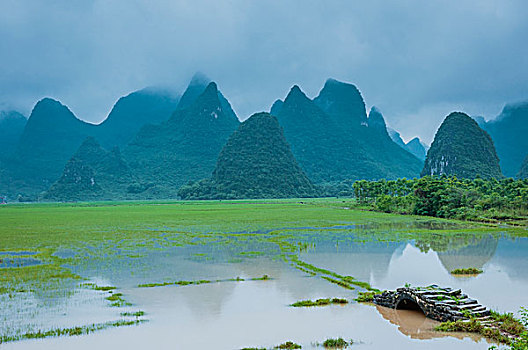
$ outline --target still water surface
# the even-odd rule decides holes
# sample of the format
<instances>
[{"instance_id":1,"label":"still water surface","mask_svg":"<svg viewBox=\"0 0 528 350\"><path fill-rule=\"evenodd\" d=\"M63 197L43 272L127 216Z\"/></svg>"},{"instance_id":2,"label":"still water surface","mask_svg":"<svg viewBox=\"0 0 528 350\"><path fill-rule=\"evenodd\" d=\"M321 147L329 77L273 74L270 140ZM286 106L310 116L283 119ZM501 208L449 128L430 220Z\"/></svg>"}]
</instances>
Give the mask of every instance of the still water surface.
<instances>
[{"instance_id":1,"label":"still water surface","mask_svg":"<svg viewBox=\"0 0 528 350\"><path fill-rule=\"evenodd\" d=\"M299 300L335 297L353 299L358 292L344 289L320 278L307 275L282 261L263 256L230 263L229 258L215 259L215 253L222 256L226 251L212 247L204 254L189 253L188 248L176 248L169 253L154 253L148 257L153 281L163 276L177 276L187 280L199 279L248 278L269 275L273 279L262 281L227 282L192 286L170 286L151 288L136 288L147 277L119 273L119 269L90 268L79 272L101 285L116 285L133 306L117 310L105 306L103 297L93 291L78 291L64 296L61 307L41 307L41 311L32 315L34 324L53 326L77 325L110 320L124 310L144 310L149 322L136 326L103 330L89 335L14 342L0 345L0 349L190 349L239 349L243 347L272 347L288 340L294 341L309 349L315 348L326 339L340 337L354 341L352 348L365 349L487 349L491 344L481 337L467 334L443 334L432 330L437 323L414 311L396 310L356 303L313 308L294 308L287 305ZM330 237L312 242L310 248L299 254L299 259L318 267L355 277L380 289L394 289L407 283L418 286L433 284L461 289L472 298L495 310L513 312L528 304L528 238L480 236L474 239L435 250L434 244L425 247L420 241L378 242L341 242ZM455 277L448 273L456 267L471 267L483 268L484 273L475 277Z\"/></svg>"}]
</instances>

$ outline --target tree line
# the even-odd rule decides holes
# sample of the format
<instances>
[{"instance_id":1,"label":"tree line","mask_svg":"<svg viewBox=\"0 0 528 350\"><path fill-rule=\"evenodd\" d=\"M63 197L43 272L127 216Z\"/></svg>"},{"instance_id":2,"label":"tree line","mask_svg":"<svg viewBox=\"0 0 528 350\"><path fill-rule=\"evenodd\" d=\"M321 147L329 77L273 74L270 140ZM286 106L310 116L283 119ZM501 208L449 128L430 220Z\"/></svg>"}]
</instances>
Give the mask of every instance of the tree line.
<instances>
[{"instance_id":1,"label":"tree line","mask_svg":"<svg viewBox=\"0 0 528 350\"><path fill-rule=\"evenodd\" d=\"M499 179L461 179L454 176L426 176L418 179L379 180L375 181L359 180L352 184L353 195L360 205L365 205L379 211L406 214L422 215L446 218L486 221L517 220L528 220L528 180L515 180L511 178Z\"/></svg>"}]
</instances>

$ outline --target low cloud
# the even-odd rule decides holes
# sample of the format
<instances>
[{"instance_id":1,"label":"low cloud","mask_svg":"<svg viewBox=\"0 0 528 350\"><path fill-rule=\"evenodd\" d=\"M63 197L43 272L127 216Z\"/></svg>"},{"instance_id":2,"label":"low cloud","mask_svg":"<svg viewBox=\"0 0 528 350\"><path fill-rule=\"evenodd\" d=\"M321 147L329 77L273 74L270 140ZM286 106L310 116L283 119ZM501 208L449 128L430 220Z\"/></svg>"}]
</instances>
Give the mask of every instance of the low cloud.
<instances>
[{"instance_id":1,"label":"low cloud","mask_svg":"<svg viewBox=\"0 0 528 350\"><path fill-rule=\"evenodd\" d=\"M389 124L408 138L418 135L429 143L444 116L455 109L492 118L498 114L505 103L528 99L528 47L524 42L528 36L527 3L523 1L501 1L489 0L449 2L443 1L371 1L362 3L347 1L246 1L130 1L126 0L58 1L4 0L0 4L0 108L14 107L28 114L36 101L45 96L54 97L70 107L80 118L94 122L102 120L119 97L142 87L153 85L170 85L181 91L195 71L202 71L215 80L242 119L257 111L267 110L275 99L284 97L292 84L299 84L308 95L315 96L328 76L355 83L362 92L368 106L379 105Z\"/></svg>"}]
</instances>

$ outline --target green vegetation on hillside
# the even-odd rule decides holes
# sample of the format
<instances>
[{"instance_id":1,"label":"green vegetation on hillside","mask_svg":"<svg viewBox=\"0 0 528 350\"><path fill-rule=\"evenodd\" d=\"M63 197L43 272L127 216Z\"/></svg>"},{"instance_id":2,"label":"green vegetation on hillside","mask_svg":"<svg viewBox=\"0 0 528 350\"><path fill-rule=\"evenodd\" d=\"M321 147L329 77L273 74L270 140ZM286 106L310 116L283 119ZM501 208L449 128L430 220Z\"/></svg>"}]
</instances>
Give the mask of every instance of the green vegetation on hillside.
<instances>
[{"instance_id":1,"label":"green vegetation on hillside","mask_svg":"<svg viewBox=\"0 0 528 350\"><path fill-rule=\"evenodd\" d=\"M88 137L67 164L59 180L49 188L49 190L42 196L46 200L62 201L95 200L125 198L130 198L134 188L137 186L135 178L127 165L122 158L118 148L108 151L104 150L94 138Z\"/></svg>"},{"instance_id":2,"label":"green vegetation on hillside","mask_svg":"<svg viewBox=\"0 0 528 350\"><path fill-rule=\"evenodd\" d=\"M461 178L475 178L478 176L484 178L500 178L503 176L500 169L499 163L499 159L496 153L492 139L485 131L481 129L475 121L465 113L458 112L454 112L447 116L438 130L427 156L421 175L454 175Z\"/></svg>"},{"instance_id":3,"label":"green vegetation on hillside","mask_svg":"<svg viewBox=\"0 0 528 350\"><path fill-rule=\"evenodd\" d=\"M367 117L365 104L360 92L355 85L341 82L334 79L328 79L317 97L313 99L314 104L330 116L336 124L341 125L347 129L351 129L351 127L363 124L367 124Z\"/></svg>"},{"instance_id":4,"label":"green vegetation on hillside","mask_svg":"<svg viewBox=\"0 0 528 350\"><path fill-rule=\"evenodd\" d=\"M96 126L81 121L65 106L59 102L46 97L37 103L32 112L21 136L15 152L8 161L4 162L6 175L0 178L0 193L9 195L13 199L19 195L36 199L38 193L45 190L58 179L65 165L86 137L92 134Z\"/></svg>"},{"instance_id":5,"label":"green vegetation on hillside","mask_svg":"<svg viewBox=\"0 0 528 350\"><path fill-rule=\"evenodd\" d=\"M116 102L107 118L96 128L96 136L103 146L110 149L116 146L122 147L129 143L144 125L149 124L158 124L168 120L177 106L179 99L175 93L159 88L147 88L133 92L121 98Z\"/></svg>"},{"instance_id":6,"label":"green vegetation on hillside","mask_svg":"<svg viewBox=\"0 0 528 350\"><path fill-rule=\"evenodd\" d=\"M418 159L395 144L388 136L383 118L380 113L372 113L370 121L367 117L363 100L355 85L329 80L321 91L319 96L312 101L296 85L292 88L282 105L274 108L278 113L277 117L295 157L310 179L318 184L335 183L348 179L373 179L407 177L413 177L418 175L422 165Z\"/></svg>"},{"instance_id":7,"label":"green vegetation on hillside","mask_svg":"<svg viewBox=\"0 0 528 350\"><path fill-rule=\"evenodd\" d=\"M382 113L373 106L368 115L360 92L355 85L329 79L316 98L310 99L295 85L284 100L276 100L271 111L277 117L284 136L271 132L262 137L266 128L250 128L243 133L237 133L226 143L240 123L228 101L207 77L196 73L180 100L168 90L149 88L137 91L119 99L106 120L99 125L85 123L58 101L46 98L36 104L27 123L23 117L15 113L0 115L0 147L5 151L0 156L0 196L10 201L77 200L167 199L181 197L189 199L220 198L266 198L336 196L354 196L352 185L356 180L411 178L417 176L422 168L422 175L455 175L459 178L502 178L491 137L465 114L457 112L450 114L439 129L424 166L418 158L423 158L424 148L417 137L405 145L397 133L390 137ZM506 106L497 121L480 123L496 137L500 156L515 153L500 164L514 164L517 171L521 161L520 152L525 158L523 132L525 124L522 120L528 104ZM93 136L111 152L95 146L92 154L79 155L82 140ZM528 178L528 156L517 177ZM288 146L270 150L269 145L284 144L284 139ZM124 146L122 157L117 149L111 149L116 145ZM510 141L506 129L512 129L512 136ZM15 123L4 128L6 121Z\"/></svg>"},{"instance_id":8,"label":"green vegetation on hillside","mask_svg":"<svg viewBox=\"0 0 528 350\"><path fill-rule=\"evenodd\" d=\"M492 179L459 179L455 177L426 177L412 180L400 179L393 181L358 181L353 184L354 194L360 203L367 204L379 211L450 218L497 222L503 222L528 221L528 180L514 180L510 178L500 180Z\"/></svg>"},{"instance_id":9,"label":"green vegetation on hillside","mask_svg":"<svg viewBox=\"0 0 528 350\"><path fill-rule=\"evenodd\" d=\"M217 163L210 180L204 180L184 186L179 190L178 195L184 199L215 199L260 198L311 197L317 196L315 188L298 165L286 141L276 118L267 113L259 113L252 116L241 124L238 129L230 137L220 153Z\"/></svg>"},{"instance_id":10,"label":"green vegetation on hillside","mask_svg":"<svg viewBox=\"0 0 528 350\"><path fill-rule=\"evenodd\" d=\"M135 172L141 182L150 184L142 193L138 189L138 195L142 198L176 198L178 189L187 182L202 179L210 175L214 169L218 155L226 141L239 124L238 118L225 112L219 99L216 83L210 83L205 90L192 105L187 108L175 111L169 120L159 125L152 125L143 127L136 137L123 152L124 157L129 165Z\"/></svg>"},{"instance_id":11,"label":"green vegetation on hillside","mask_svg":"<svg viewBox=\"0 0 528 350\"><path fill-rule=\"evenodd\" d=\"M191 106L206 89L208 85L212 82L209 78L202 73L198 71L192 78L180 100L177 106L176 110L182 110L187 108ZM219 90L217 94L223 113L230 119L237 119L237 117L231 106L229 102Z\"/></svg>"},{"instance_id":12,"label":"green vegetation on hillside","mask_svg":"<svg viewBox=\"0 0 528 350\"><path fill-rule=\"evenodd\" d=\"M528 102L513 104L506 105L498 117L488 122L481 122L481 127L489 133L494 142L500 161L501 168L505 176L514 177L517 173L520 165L526 155L528 148L528 114Z\"/></svg>"}]
</instances>

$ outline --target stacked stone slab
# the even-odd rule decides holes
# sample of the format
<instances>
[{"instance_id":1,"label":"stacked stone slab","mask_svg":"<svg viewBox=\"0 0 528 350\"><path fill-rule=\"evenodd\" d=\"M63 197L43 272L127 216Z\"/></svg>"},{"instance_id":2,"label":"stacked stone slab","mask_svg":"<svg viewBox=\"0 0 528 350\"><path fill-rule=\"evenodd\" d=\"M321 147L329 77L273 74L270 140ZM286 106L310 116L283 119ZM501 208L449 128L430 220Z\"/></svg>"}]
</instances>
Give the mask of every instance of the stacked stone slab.
<instances>
[{"instance_id":1,"label":"stacked stone slab","mask_svg":"<svg viewBox=\"0 0 528 350\"><path fill-rule=\"evenodd\" d=\"M412 308L417 306L427 317L441 322L461 320L468 320L473 317L484 323L489 320L490 310L480 304L475 300L462 293L460 289L454 290L450 288L441 288L435 284L427 287L409 287L399 288L394 291L386 291L380 294L375 295L373 301L375 304L395 309L405 309Z\"/></svg>"}]
</instances>

